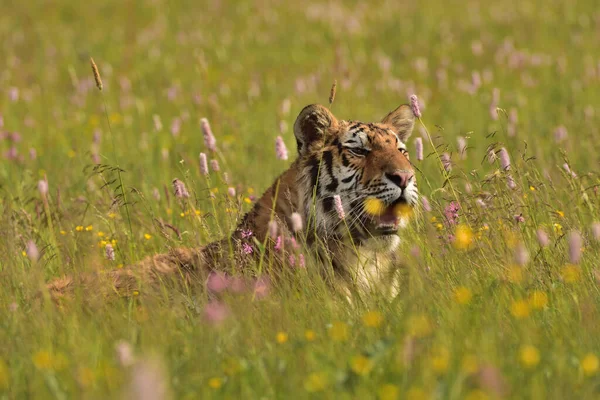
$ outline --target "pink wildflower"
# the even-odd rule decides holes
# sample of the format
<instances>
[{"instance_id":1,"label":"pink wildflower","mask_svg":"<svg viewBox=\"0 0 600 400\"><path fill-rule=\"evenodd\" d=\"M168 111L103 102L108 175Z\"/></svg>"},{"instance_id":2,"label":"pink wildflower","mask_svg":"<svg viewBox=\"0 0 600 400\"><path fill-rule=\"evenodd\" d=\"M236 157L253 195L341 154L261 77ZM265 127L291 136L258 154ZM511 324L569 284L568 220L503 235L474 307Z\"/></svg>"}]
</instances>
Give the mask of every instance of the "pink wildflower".
<instances>
[{"instance_id":1,"label":"pink wildflower","mask_svg":"<svg viewBox=\"0 0 600 400\"><path fill-rule=\"evenodd\" d=\"M272 238L270 239L275 239L277 238L278 226L277 222L275 220L271 220L272 221L269 221L268 226L269 236Z\"/></svg>"},{"instance_id":2,"label":"pink wildflower","mask_svg":"<svg viewBox=\"0 0 600 400\"><path fill-rule=\"evenodd\" d=\"M29 259L33 262L37 262L39 258L40 254L38 249L37 246L33 240L29 240L26 245L26 253Z\"/></svg>"},{"instance_id":3,"label":"pink wildflower","mask_svg":"<svg viewBox=\"0 0 600 400\"><path fill-rule=\"evenodd\" d=\"M231 197L235 197L236 195L236 189L233 187L229 187L228 190L228 195Z\"/></svg>"},{"instance_id":4,"label":"pink wildflower","mask_svg":"<svg viewBox=\"0 0 600 400\"><path fill-rule=\"evenodd\" d=\"M207 149L213 152L216 151L216 140L212 132L212 130L208 121L205 117L200 120L201 128L203 132L203 133L205 145Z\"/></svg>"},{"instance_id":5,"label":"pink wildflower","mask_svg":"<svg viewBox=\"0 0 600 400\"><path fill-rule=\"evenodd\" d=\"M277 136L275 143L275 147L277 159L282 160L287 160L288 158L288 152L285 144L282 137L281 136Z\"/></svg>"},{"instance_id":6,"label":"pink wildflower","mask_svg":"<svg viewBox=\"0 0 600 400\"><path fill-rule=\"evenodd\" d=\"M467 143L465 138L461 136L460 135L457 139L457 147L461 158L465 160L466 156Z\"/></svg>"},{"instance_id":7,"label":"pink wildflower","mask_svg":"<svg viewBox=\"0 0 600 400\"><path fill-rule=\"evenodd\" d=\"M113 246L110 244L106 244L105 249L105 255L106 259L110 261L114 261L115 259L115 252Z\"/></svg>"},{"instance_id":8,"label":"pink wildflower","mask_svg":"<svg viewBox=\"0 0 600 400\"><path fill-rule=\"evenodd\" d=\"M339 195L334 195L334 197L333 197L335 209L340 219L343 220L345 219L345 214L341 198Z\"/></svg>"},{"instance_id":9,"label":"pink wildflower","mask_svg":"<svg viewBox=\"0 0 600 400\"><path fill-rule=\"evenodd\" d=\"M174 193L177 198L188 198L190 197L189 193L186 188L184 183L178 179L177 178L172 181L174 192Z\"/></svg>"},{"instance_id":10,"label":"pink wildflower","mask_svg":"<svg viewBox=\"0 0 600 400\"><path fill-rule=\"evenodd\" d=\"M421 200L422 206L424 211L429 212L432 210L431 206L428 200L425 196L421 196Z\"/></svg>"},{"instance_id":11,"label":"pink wildflower","mask_svg":"<svg viewBox=\"0 0 600 400\"><path fill-rule=\"evenodd\" d=\"M38 190L42 197L46 197L46 196L48 192L48 182L45 180L39 180L38 183Z\"/></svg>"},{"instance_id":12,"label":"pink wildflower","mask_svg":"<svg viewBox=\"0 0 600 400\"><path fill-rule=\"evenodd\" d=\"M115 345L115 350L117 359L119 363L122 367L129 367L135 363L135 357L133 353L133 349L129 343L123 340L119 340Z\"/></svg>"},{"instance_id":13,"label":"pink wildflower","mask_svg":"<svg viewBox=\"0 0 600 400\"><path fill-rule=\"evenodd\" d=\"M209 173L207 158L206 154L201 152L199 155L200 171L203 176L207 176Z\"/></svg>"},{"instance_id":14,"label":"pink wildflower","mask_svg":"<svg viewBox=\"0 0 600 400\"><path fill-rule=\"evenodd\" d=\"M522 214L517 214L519 215L514 215L514 217L513 217L516 223L524 223L525 221L525 219Z\"/></svg>"},{"instance_id":15,"label":"pink wildflower","mask_svg":"<svg viewBox=\"0 0 600 400\"><path fill-rule=\"evenodd\" d=\"M263 276L260 277L256 279L254 286L254 294L255 298L263 298L267 296L269 294L270 290L270 282L268 278Z\"/></svg>"},{"instance_id":16,"label":"pink wildflower","mask_svg":"<svg viewBox=\"0 0 600 400\"><path fill-rule=\"evenodd\" d=\"M508 171L509 170L511 166L509 154L505 148L501 148L500 152L499 153L499 157L501 168L506 171Z\"/></svg>"},{"instance_id":17,"label":"pink wildflower","mask_svg":"<svg viewBox=\"0 0 600 400\"><path fill-rule=\"evenodd\" d=\"M568 134L566 127L562 125L560 125L555 129L554 134L555 141L558 143L563 141L567 138Z\"/></svg>"},{"instance_id":18,"label":"pink wildflower","mask_svg":"<svg viewBox=\"0 0 600 400\"><path fill-rule=\"evenodd\" d=\"M540 246L542 247L546 247L549 243L549 239L548 235L544 230L540 228L536 232L537 239Z\"/></svg>"},{"instance_id":19,"label":"pink wildflower","mask_svg":"<svg viewBox=\"0 0 600 400\"><path fill-rule=\"evenodd\" d=\"M253 250L252 246L247 243L243 243L242 246L242 253L248 255L252 254L254 250Z\"/></svg>"},{"instance_id":20,"label":"pink wildflower","mask_svg":"<svg viewBox=\"0 0 600 400\"><path fill-rule=\"evenodd\" d=\"M296 232L301 231L303 227L303 223L302 218L300 214L296 212L293 212L290 217L293 231Z\"/></svg>"},{"instance_id":21,"label":"pink wildflower","mask_svg":"<svg viewBox=\"0 0 600 400\"><path fill-rule=\"evenodd\" d=\"M421 118L421 114L420 107L418 99L418 97L414 94L410 96L410 103L413 113L417 118Z\"/></svg>"},{"instance_id":22,"label":"pink wildflower","mask_svg":"<svg viewBox=\"0 0 600 400\"><path fill-rule=\"evenodd\" d=\"M581 259L582 238L578 231L571 231L568 238L569 252L569 260L571 264L578 264Z\"/></svg>"},{"instance_id":23,"label":"pink wildflower","mask_svg":"<svg viewBox=\"0 0 600 400\"><path fill-rule=\"evenodd\" d=\"M216 293L220 293L227 289L230 283L228 278L225 273L221 272L212 272L208 275L206 286L207 284L207 289L211 292Z\"/></svg>"},{"instance_id":24,"label":"pink wildflower","mask_svg":"<svg viewBox=\"0 0 600 400\"><path fill-rule=\"evenodd\" d=\"M417 137L415 140L415 147L416 157L418 161L422 161L423 159L423 141L421 137Z\"/></svg>"},{"instance_id":25,"label":"pink wildflower","mask_svg":"<svg viewBox=\"0 0 600 400\"><path fill-rule=\"evenodd\" d=\"M204 307L204 316L207 321L213 324L219 324L226 320L229 315L230 315L230 311L227 305L215 300L208 302Z\"/></svg>"},{"instance_id":26,"label":"pink wildflower","mask_svg":"<svg viewBox=\"0 0 600 400\"><path fill-rule=\"evenodd\" d=\"M450 225L455 225L458 223L459 217L459 213L460 207L459 203L455 202L451 202L445 207L444 212L446 219Z\"/></svg>"},{"instance_id":27,"label":"pink wildflower","mask_svg":"<svg viewBox=\"0 0 600 400\"><path fill-rule=\"evenodd\" d=\"M529 259L529 253L526 247L521 243L521 244L517 245L515 249L514 255L516 264L520 266L524 266L528 263Z\"/></svg>"},{"instance_id":28,"label":"pink wildflower","mask_svg":"<svg viewBox=\"0 0 600 400\"><path fill-rule=\"evenodd\" d=\"M600 222L594 222L593 224L592 222L591 228L592 234L595 240L600 241Z\"/></svg>"},{"instance_id":29,"label":"pink wildflower","mask_svg":"<svg viewBox=\"0 0 600 400\"><path fill-rule=\"evenodd\" d=\"M220 171L220 167L218 161L219 160L214 159L209 163L211 163L211 167L214 172L216 172Z\"/></svg>"}]
</instances>

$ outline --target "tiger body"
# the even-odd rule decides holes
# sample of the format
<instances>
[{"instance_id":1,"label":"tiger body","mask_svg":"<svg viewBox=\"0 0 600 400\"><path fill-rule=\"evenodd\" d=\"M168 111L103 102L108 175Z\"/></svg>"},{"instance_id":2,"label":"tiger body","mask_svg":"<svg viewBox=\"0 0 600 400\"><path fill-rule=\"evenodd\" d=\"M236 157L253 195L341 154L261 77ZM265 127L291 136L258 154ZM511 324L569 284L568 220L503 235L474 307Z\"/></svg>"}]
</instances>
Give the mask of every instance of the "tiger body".
<instances>
[{"instance_id":1,"label":"tiger body","mask_svg":"<svg viewBox=\"0 0 600 400\"><path fill-rule=\"evenodd\" d=\"M210 272L219 270L231 273L244 272L261 260L269 260L270 268L284 268L302 263L304 257L313 257L310 265L331 266L321 270L325 276L328 269L333 271L335 284L346 288L354 286L361 292L367 292L376 287L395 294L388 281L392 271L394 251L399 243L398 229L407 223L407 216L398 213L398 207L414 208L419 200L414 170L409 160L405 142L414 127L414 116L410 107L404 104L390 113L379 123L364 123L352 121L337 120L326 107L311 104L302 110L293 126L299 155L289 169L279 176L244 217L230 237L199 248L176 248L167 253L152 256L131 267L109 273L110 283L119 291L131 290L142 282L161 280L165 277L176 275L191 283L205 280ZM64 278L50 284L51 292L60 294L77 283L73 278ZM367 200L375 201L379 207L375 214L366 208ZM336 194L341 201L343 216L334 204ZM300 216L302 229L297 227L299 221L293 221ZM258 250L257 242L263 244Z\"/></svg>"}]
</instances>

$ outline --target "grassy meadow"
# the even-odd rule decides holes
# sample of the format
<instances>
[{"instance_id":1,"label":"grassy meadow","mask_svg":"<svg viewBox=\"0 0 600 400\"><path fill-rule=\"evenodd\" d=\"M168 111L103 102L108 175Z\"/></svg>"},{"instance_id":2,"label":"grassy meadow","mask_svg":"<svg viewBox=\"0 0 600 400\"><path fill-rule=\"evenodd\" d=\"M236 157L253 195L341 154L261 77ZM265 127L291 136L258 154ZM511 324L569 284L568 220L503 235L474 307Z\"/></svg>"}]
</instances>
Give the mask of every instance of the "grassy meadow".
<instances>
[{"instance_id":1,"label":"grassy meadow","mask_svg":"<svg viewBox=\"0 0 600 400\"><path fill-rule=\"evenodd\" d=\"M212 398L485 399L600 399L600 180L597 172L600 160L600 12L594 0L429 1L425 2L343 0L296 2L268 0L249 2L137 0L83 2L41 0L33 2L4 2L0 20L0 399ZM351 306L330 292L310 261L276 281L265 275L252 282L225 289L216 302L205 294L183 290L120 300L82 291L56 304L43 295L46 282L63 275L116 269L174 246L199 246L227 235L256 199L293 160L295 142L291 127L304 105L327 102L334 79L338 90L331 110L338 118L375 122L415 93L421 101L422 118L408 144L418 175L419 189L429 202L402 233L403 291L391 302L377 294ZM206 149L200 119L207 118L217 141L217 152ZM199 167L200 151L219 162L220 169L204 177ZM185 183L191 198L184 203L174 197L171 183L176 177ZM277 135L288 145L290 160L279 160L274 153ZM90 67L90 56L96 61L104 85L99 92ZM423 140L423 160L417 160L414 138ZM106 259L107 246L114 248L114 260Z\"/></svg>"}]
</instances>

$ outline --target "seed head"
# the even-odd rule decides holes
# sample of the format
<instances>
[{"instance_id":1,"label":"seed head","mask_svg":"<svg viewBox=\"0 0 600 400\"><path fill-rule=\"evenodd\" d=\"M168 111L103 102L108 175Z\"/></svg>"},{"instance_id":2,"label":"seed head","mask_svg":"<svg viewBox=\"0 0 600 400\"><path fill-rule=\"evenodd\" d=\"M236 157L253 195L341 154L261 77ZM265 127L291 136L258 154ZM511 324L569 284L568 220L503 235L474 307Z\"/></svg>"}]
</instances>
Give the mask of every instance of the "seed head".
<instances>
[{"instance_id":1,"label":"seed head","mask_svg":"<svg viewBox=\"0 0 600 400\"><path fill-rule=\"evenodd\" d=\"M337 80L334 80L334 84L333 82L330 92L329 101L330 106L331 106L335 99L337 84Z\"/></svg>"},{"instance_id":2,"label":"seed head","mask_svg":"<svg viewBox=\"0 0 600 400\"><path fill-rule=\"evenodd\" d=\"M90 57L90 61L92 70L96 84L97 88L101 91L103 90L103 86L101 78L98 67L97 66L93 59L93 58Z\"/></svg>"},{"instance_id":3,"label":"seed head","mask_svg":"<svg viewBox=\"0 0 600 400\"><path fill-rule=\"evenodd\" d=\"M448 153L443 153L440 157L442 164L446 172L450 172L452 169L452 164L450 156Z\"/></svg>"}]
</instances>

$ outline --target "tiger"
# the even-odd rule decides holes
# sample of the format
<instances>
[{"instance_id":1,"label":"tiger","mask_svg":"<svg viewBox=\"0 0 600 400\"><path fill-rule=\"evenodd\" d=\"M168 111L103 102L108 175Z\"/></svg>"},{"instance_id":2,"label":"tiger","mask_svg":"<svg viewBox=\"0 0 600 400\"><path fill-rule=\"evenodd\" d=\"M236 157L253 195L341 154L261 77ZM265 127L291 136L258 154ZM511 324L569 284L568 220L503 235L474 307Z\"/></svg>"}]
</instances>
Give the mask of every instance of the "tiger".
<instances>
[{"instance_id":1,"label":"tiger","mask_svg":"<svg viewBox=\"0 0 600 400\"><path fill-rule=\"evenodd\" d=\"M373 123L337 119L327 107L313 103L303 108L296 119L293 129L297 147L297 156L289 168L283 172L246 213L230 236L198 248L179 247L162 254L151 256L129 267L108 272L109 287L122 293L138 290L141 285L161 281L170 276L188 283L206 282L209 274L219 271L231 274L247 272L261 260L269 260L270 269L285 268L307 261L303 257L309 257L325 271L332 271L332 285L360 293L367 293L389 282L395 252L400 242L399 229L407 224L410 215L398 209L413 210L418 204L419 196L414 168L410 160L406 143L414 128L415 116L411 107L404 104L390 112L379 122ZM48 288L53 295L60 296L84 281L95 280L89 277L66 277L51 282ZM368 207L369 202L376 205L375 212ZM388 288L392 293L398 288Z\"/></svg>"}]
</instances>

